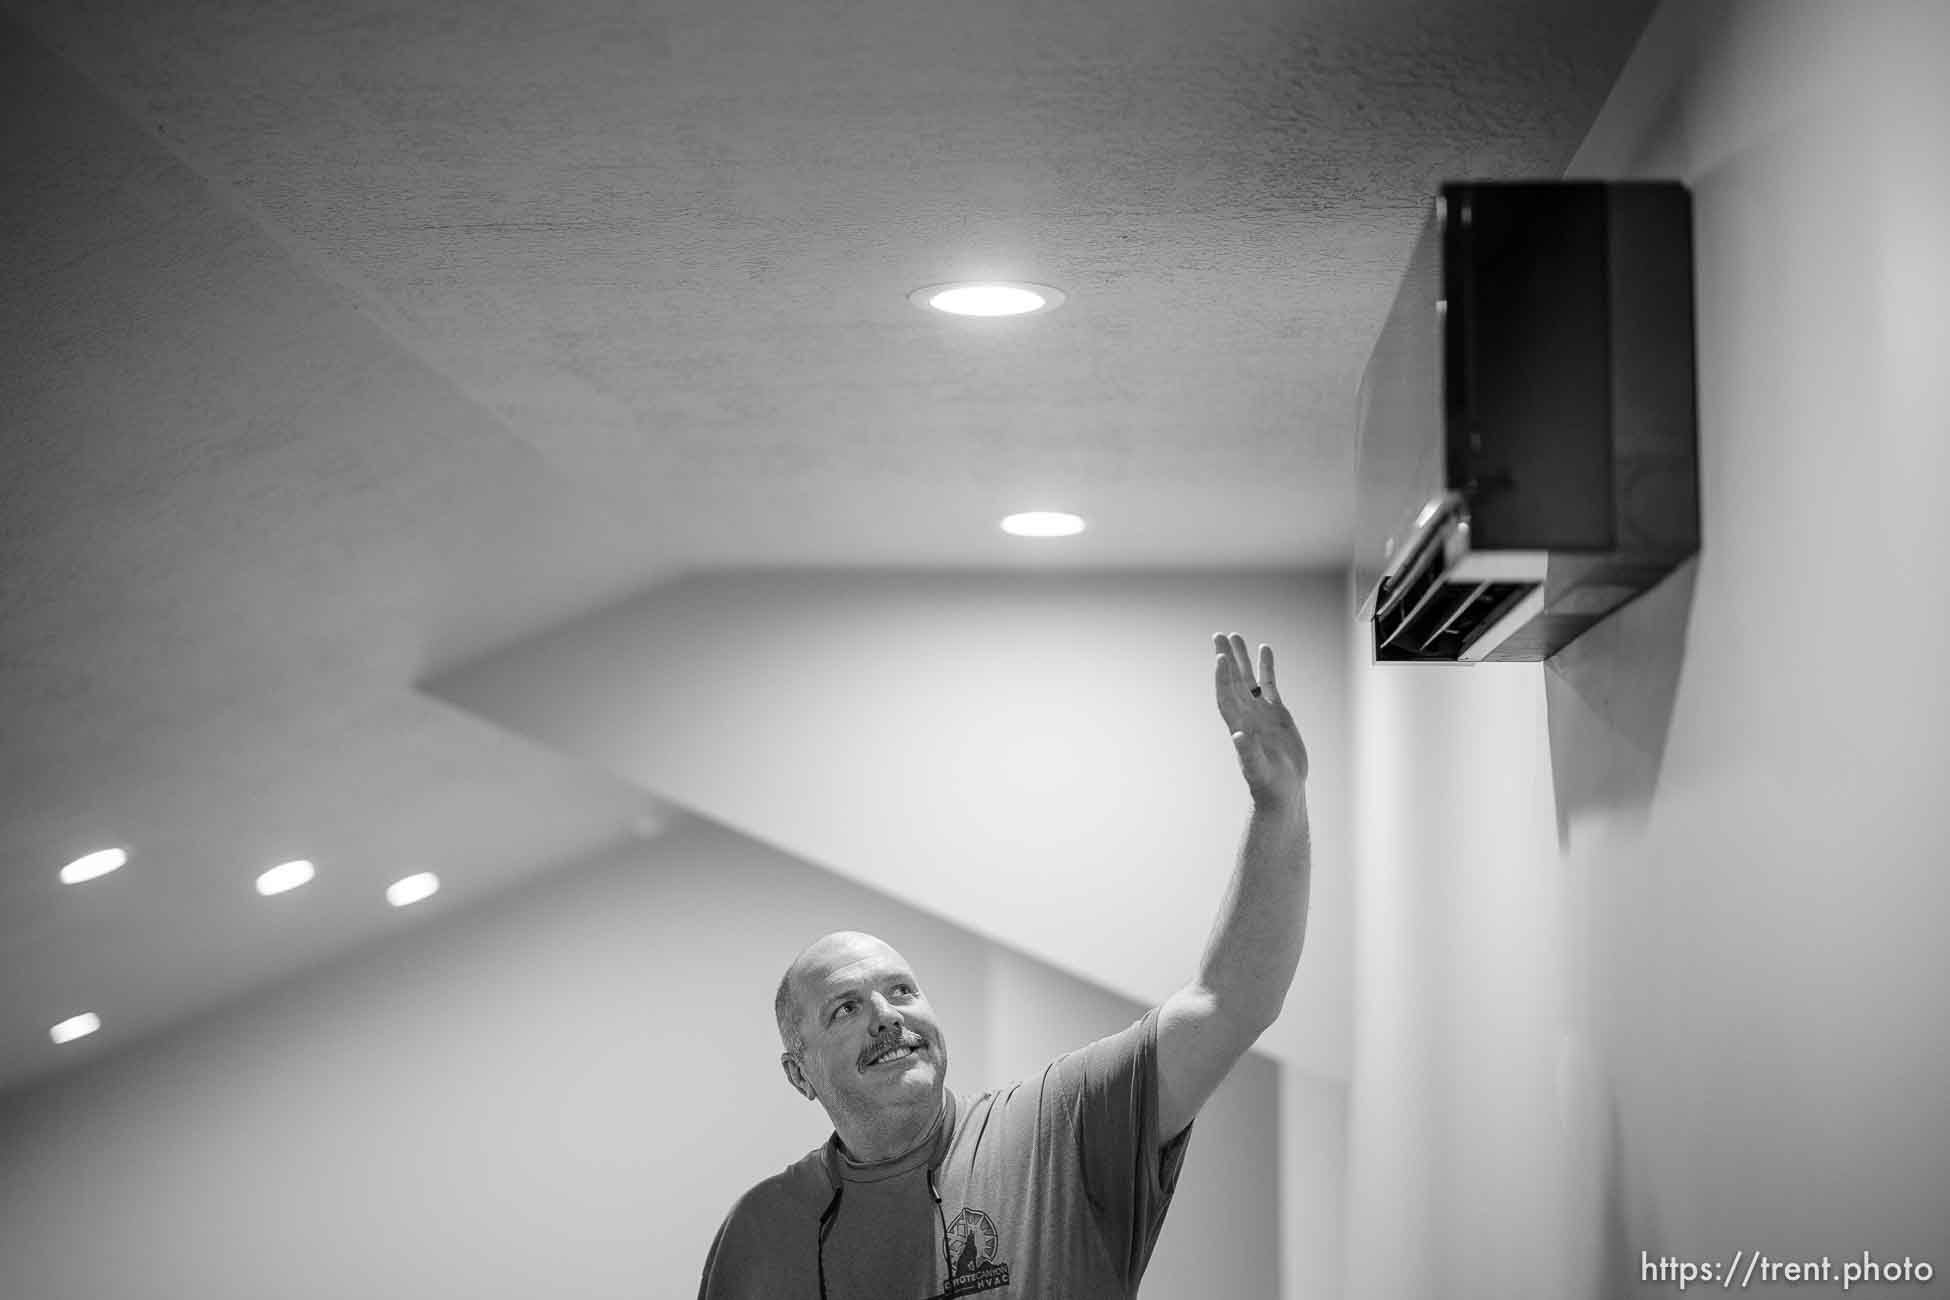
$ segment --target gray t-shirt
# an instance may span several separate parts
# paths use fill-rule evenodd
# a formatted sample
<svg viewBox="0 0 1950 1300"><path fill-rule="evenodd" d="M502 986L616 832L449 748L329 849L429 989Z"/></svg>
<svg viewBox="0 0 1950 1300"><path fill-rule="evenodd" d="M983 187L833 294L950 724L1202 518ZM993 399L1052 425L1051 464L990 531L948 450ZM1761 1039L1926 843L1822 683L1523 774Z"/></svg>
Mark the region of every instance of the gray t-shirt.
<svg viewBox="0 0 1950 1300"><path fill-rule="evenodd" d="M1105 1300L1134 1297L1168 1210L1192 1126L1167 1146L1159 1141L1156 1054L1157 1009L1153 1008L1128 1028L1057 1058L1037 1077L964 1101L945 1088L943 1118L913 1151L889 1161L862 1165L840 1151L837 1135L793 1165L755 1185L737 1201L719 1229L704 1266L698 1300L923 1300L980 1295L985 1300Z"/></svg>

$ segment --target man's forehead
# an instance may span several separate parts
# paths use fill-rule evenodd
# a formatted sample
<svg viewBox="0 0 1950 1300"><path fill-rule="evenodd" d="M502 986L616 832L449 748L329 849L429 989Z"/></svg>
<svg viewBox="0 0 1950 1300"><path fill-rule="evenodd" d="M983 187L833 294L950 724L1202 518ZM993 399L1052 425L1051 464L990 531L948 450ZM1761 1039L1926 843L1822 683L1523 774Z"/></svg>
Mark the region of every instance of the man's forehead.
<svg viewBox="0 0 1950 1300"><path fill-rule="evenodd" d="M806 956L802 969L803 986L817 998L852 984L889 974L911 975L911 971L899 953L881 941L862 936L820 945Z"/></svg>

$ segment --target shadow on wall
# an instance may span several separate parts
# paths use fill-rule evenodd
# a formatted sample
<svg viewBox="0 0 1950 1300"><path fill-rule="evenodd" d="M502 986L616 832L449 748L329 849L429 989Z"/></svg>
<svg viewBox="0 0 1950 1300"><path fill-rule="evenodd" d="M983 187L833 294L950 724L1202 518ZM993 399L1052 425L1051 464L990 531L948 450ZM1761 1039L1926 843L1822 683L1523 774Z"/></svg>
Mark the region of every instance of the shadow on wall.
<svg viewBox="0 0 1950 1300"><path fill-rule="evenodd" d="M1620 1300L1645 1293L1638 1251L1643 1249L1655 1259L1664 1255L1664 1235L1652 1197L1644 1195L1633 1201L1618 1101L1614 1095L1606 1098L1600 1167L1605 1171L1601 1192L1598 1251L1592 1262L1594 1273L1584 1294L1606 1300Z"/></svg>
<svg viewBox="0 0 1950 1300"><path fill-rule="evenodd" d="M1545 662L1546 705L1559 851L1569 858L1574 826L1602 826L1633 839L1642 833L1655 799L1682 670L1699 560L1696 554L1650 591L1619 610ZM1608 1087L1603 1098L1595 1166L1600 1174L1595 1270L1586 1294L1607 1299L1642 1293L1638 1250L1655 1248L1666 1239L1654 1202L1628 1164L1628 1149L1618 1098Z"/></svg>
<svg viewBox="0 0 1950 1300"><path fill-rule="evenodd" d="M1634 836L1643 829L1655 796L1682 667L1698 563L1696 555L1679 566L1660 585L1614 613L1545 663L1546 702L1559 848L1569 854L1573 825L1591 819L1603 820Z"/></svg>

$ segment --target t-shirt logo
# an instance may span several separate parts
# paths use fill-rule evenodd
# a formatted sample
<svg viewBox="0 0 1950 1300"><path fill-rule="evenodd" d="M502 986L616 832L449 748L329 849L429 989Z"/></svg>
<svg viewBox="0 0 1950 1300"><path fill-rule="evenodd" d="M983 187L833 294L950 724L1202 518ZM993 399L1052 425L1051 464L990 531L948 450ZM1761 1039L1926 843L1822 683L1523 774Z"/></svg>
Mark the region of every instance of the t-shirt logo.
<svg viewBox="0 0 1950 1300"><path fill-rule="evenodd" d="M1009 1285L1009 1266L996 1260L999 1247L999 1235L991 1217L981 1210L965 1207L948 1226L949 1253L953 1262L949 1284L944 1293L945 1297L960 1297Z"/></svg>

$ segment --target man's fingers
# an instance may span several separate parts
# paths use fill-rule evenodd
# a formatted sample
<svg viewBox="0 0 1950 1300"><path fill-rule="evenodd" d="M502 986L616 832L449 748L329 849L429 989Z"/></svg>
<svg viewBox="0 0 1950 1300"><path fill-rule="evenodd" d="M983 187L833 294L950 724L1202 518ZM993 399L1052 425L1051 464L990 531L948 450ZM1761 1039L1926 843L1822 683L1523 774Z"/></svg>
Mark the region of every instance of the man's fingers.
<svg viewBox="0 0 1950 1300"><path fill-rule="evenodd" d="M1241 696L1252 693L1257 695L1262 687L1268 698L1272 696L1273 687L1271 647L1261 643L1261 669L1256 687L1251 662L1243 636L1236 634L1214 634L1214 646L1222 655L1220 683L1229 685Z"/></svg>
<svg viewBox="0 0 1950 1300"><path fill-rule="evenodd" d="M1237 635L1225 635L1218 638L1221 650L1226 654L1230 662L1235 689L1242 694L1252 685L1249 668L1246 662L1240 658L1238 647L1239 639Z"/></svg>
<svg viewBox="0 0 1950 1300"><path fill-rule="evenodd" d="M1215 690L1222 715L1230 726L1237 720L1239 704L1243 692L1231 643L1224 634L1215 634Z"/></svg>
<svg viewBox="0 0 1950 1300"><path fill-rule="evenodd" d="M1234 633L1230 639L1236 665L1238 669L1241 689L1249 692L1256 697L1260 694L1260 690L1253 677L1252 662L1247 650L1247 646L1242 636Z"/></svg>
<svg viewBox="0 0 1950 1300"><path fill-rule="evenodd" d="M1244 639L1238 635L1214 634L1214 646L1219 652L1215 660L1215 683L1221 711L1229 726L1238 725L1246 719L1245 705L1248 696L1261 697L1262 687L1254 684L1250 658L1246 655ZM1273 699L1269 682L1264 698Z"/></svg>

